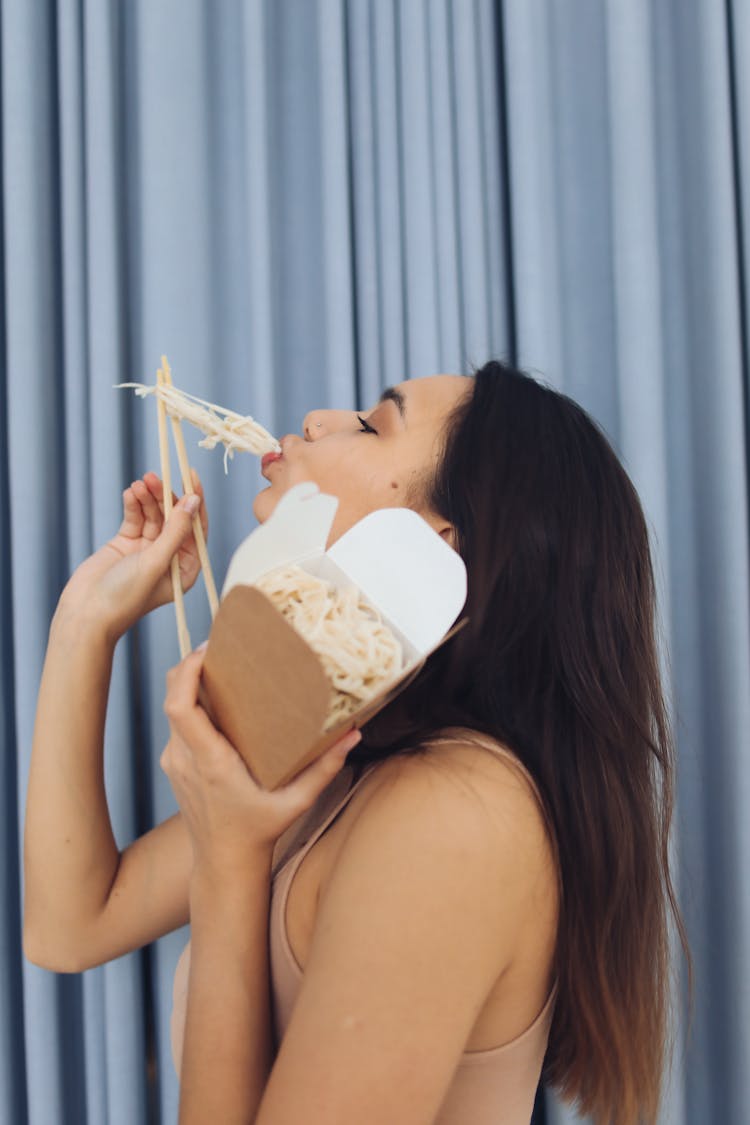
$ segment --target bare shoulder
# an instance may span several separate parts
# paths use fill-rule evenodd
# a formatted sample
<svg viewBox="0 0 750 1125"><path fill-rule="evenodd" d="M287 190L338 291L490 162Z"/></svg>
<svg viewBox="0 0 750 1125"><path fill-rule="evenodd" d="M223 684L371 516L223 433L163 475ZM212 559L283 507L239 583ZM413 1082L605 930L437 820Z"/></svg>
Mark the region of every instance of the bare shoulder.
<svg viewBox="0 0 750 1125"><path fill-rule="evenodd" d="M362 786L356 819L368 808L382 817L390 807L394 817L406 805L414 805L414 813L421 807L450 814L450 823L456 824L456 818L465 817L467 826L487 833L489 838L506 842L512 837L516 849L525 845L531 855L538 852L547 861L551 861L554 849L538 790L522 763L511 750L499 743L492 749L456 735L431 744L425 749L413 754L396 755L379 764Z"/></svg>
<svg viewBox="0 0 750 1125"><path fill-rule="evenodd" d="M326 885L337 867L354 862L380 868L392 864L401 869L404 857L428 854L434 862L427 866L436 891L446 895L451 871L466 873L469 860L476 891L487 890L501 909L498 920L510 942L514 935L507 932L507 905L513 900L517 921L537 908L540 894L548 900L557 882L554 848L534 784L510 750L498 752L457 737L436 742L418 753L397 755L378 764L356 794L356 805L345 826Z"/></svg>

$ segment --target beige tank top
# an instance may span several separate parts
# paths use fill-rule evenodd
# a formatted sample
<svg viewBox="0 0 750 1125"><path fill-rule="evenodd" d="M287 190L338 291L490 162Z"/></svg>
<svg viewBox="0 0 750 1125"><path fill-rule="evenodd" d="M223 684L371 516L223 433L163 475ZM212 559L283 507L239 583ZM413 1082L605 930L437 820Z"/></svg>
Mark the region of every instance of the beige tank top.
<svg viewBox="0 0 750 1125"><path fill-rule="evenodd" d="M434 1125L529 1125L551 1025L556 990L554 986L545 1004L528 1029L513 1040L499 1047L478 1051L464 1051ZM336 779L339 783L348 774L347 790L331 803L331 788L340 793L339 785L335 785L321 795L323 808L330 808L314 828L310 829L321 809L320 800L305 816L302 831L280 841L281 862L274 865L269 918L269 938L274 1046L276 1051L289 1023L304 975L292 952L285 925L286 905L293 878L304 857L345 806L359 786L379 763L371 763L352 785L352 770L346 768ZM178 961L174 980L171 1040L174 1064L179 1075L183 1040L189 968L189 942ZM533 779L515 757L485 736L462 730L460 736L510 758L537 792ZM295 846L306 831L308 839L299 847Z"/></svg>

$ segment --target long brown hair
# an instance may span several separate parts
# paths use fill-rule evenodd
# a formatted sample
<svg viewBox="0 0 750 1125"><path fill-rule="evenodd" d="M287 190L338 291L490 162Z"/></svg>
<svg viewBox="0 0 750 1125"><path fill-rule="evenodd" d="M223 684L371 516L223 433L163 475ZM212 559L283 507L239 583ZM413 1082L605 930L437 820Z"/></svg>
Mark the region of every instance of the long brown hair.
<svg viewBox="0 0 750 1125"><path fill-rule="evenodd" d="M674 788L674 746L661 683L656 634L655 586L646 523L636 490L601 429L576 402L510 366L492 360L474 373L473 389L448 418L437 471L424 485L423 501L456 528L458 548L468 571L467 626L429 659L417 679L365 727L363 740L349 760L364 762L423 749L442 728L460 726L485 732L509 747L536 779L554 834L563 890L556 953L557 998L543 1078L583 1113L616 1125L656 1121L668 1044L671 967L669 924L673 918L690 968L690 956L670 874L668 847Z"/></svg>

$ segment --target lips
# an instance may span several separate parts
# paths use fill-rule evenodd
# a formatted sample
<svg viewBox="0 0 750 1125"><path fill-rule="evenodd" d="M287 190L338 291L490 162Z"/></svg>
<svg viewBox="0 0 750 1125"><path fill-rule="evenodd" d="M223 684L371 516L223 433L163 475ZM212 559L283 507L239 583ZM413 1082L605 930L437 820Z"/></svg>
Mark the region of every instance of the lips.
<svg viewBox="0 0 750 1125"><path fill-rule="evenodd" d="M261 464L262 470L266 470L269 465L282 458L283 454L276 452L269 452L262 457Z"/></svg>

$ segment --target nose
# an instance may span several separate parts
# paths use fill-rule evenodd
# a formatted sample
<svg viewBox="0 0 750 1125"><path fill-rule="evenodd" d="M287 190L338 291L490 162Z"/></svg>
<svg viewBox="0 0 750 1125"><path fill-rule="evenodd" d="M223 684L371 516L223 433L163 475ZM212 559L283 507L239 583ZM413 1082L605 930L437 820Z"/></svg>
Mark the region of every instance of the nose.
<svg viewBox="0 0 750 1125"><path fill-rule="evenodd" d="M322 428L322 422L319 415L322 415L322 411L313 411L306 414L303 424L303 433L306 441L310 441L314 440L321 435Z"/></svg>
<svg viewBox="0 0 750 1125"><path fill-rule="evenodd" d="M314 441L347 426L352 426L353 411L322 409L312 411L305 415L303 422L303 433L306 441Z"/></svg>

